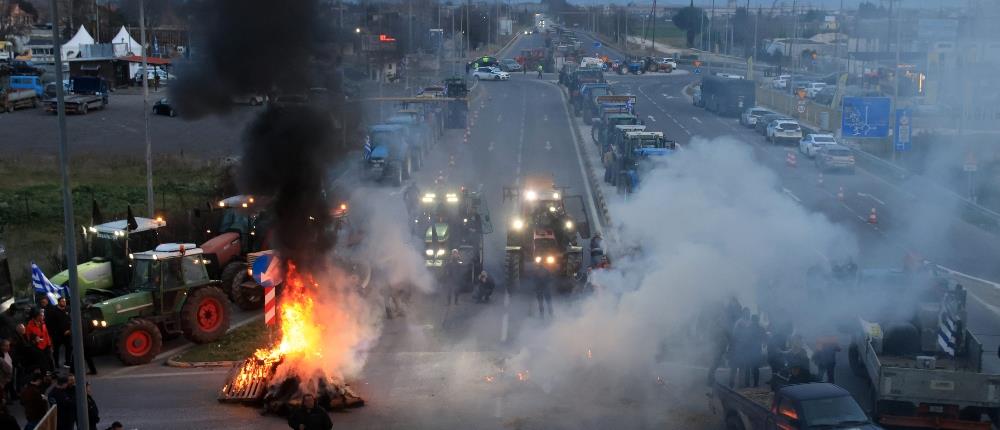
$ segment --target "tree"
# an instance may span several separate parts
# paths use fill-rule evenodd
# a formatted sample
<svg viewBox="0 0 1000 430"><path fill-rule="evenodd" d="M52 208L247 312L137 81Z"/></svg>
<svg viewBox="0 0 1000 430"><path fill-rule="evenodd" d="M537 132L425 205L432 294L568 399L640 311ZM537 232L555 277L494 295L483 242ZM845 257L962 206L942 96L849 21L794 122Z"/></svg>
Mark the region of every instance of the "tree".
<svg viewBox="0 0 1000 430"><path fill-rule="evenodd" d="M690 5L679 10L672 18L673 25L686 32L686 42L688 47L692 47L696 36L702 32L702 24L707 21L707 17L702 9L693 6L693 0Z"/></svg>

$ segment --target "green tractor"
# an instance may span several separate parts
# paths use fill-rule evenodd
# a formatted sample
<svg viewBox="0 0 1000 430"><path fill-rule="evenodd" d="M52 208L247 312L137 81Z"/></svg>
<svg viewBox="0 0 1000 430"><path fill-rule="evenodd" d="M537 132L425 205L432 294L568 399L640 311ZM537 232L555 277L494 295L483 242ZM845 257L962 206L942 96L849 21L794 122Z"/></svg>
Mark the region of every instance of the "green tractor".
<svg viewBox="0 0 1000 430"><path fill-rule="evenodd" d="M77 265L78 287L81 292L81 297L86 297L92 289L108 291L127 287L130 282L131 270L129 258L130 253L152 250L160 243L159 230L166 226L166 222L161 218L152 219L133 216L129 207L127 219L114 221L83 228L84 251L89 260ZM54 285L66 285L69 280L68 270L60 272L49 279Z"/></svg>
<svg viewBox="0 0 1000 430"><path fill-rule="evenodd" d="M425 247L425 267L433 272L441 272L446 262L450 257L450 250L458 250L461 257L460 261L468 267L469 286L484 266L484 235L492 233L493 229L486 201L480 193L462 188L442 193L429 192L421 196L419 211L414 217L414 233L423 240Z"/></svg>
<svg viewBox="0 0 1000 430"><path fill-rule="evenodd" d="M227 296L216 281L210 279L206 267L207 262L202 251L193 244L163 244L150 251L131 254L132 266L131 282L124 288L100 291L100 301L89 303L84 312L84 322L91 324L90 341L100 350L114 350L125 365L134 365L149 363L161 352L163 337L181 335L196 343L212 342L222 337L230 327L230 309Z"/></svg>

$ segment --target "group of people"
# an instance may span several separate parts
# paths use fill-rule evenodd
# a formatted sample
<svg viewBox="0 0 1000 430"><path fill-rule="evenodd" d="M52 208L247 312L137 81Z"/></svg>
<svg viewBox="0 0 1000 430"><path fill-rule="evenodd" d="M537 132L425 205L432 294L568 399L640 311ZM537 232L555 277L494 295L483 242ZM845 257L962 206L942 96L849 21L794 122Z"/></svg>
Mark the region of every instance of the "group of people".
<svg viewBox="0 0 1000 430"><path fill-rule="evenodd" d="M825 339L818 343L811 359L801 334L795 333L791 323L772 322L765 327L758 314L751 314L750 308L742 307L734 298L727 307L724 315L714 328L712 348L712 362L708 372L708 384L715 383L715 373L725 360L729 366L729 386L758 387L760 383L760 368L766 364L771 370L771 383L795 384L822 381L835 383L836 356L841 349L836 339ZM814 377L811 371L811 363L815 363L819 373Z"/></svg>
<svg viewBox="0 0 1000 430"><path fill-rule="evenodd" d="M27 323L15 325L15 332L10 339L14 358L16 375L27 375L35 371L50 372L67 367L71 373L74 368L70 313L65 297L60 297L54 305L46 295L38 299L38 306L29 309ZM84 357L90 375L96 374L97 370L86 338L90 328L87 324L83 324L84 336Z"/></svg>
<svg viewBox="0 0 1000 430"><path fill-rule="evenodd" d="M460 252L456 249L452 249L448 259L444 264L443 268L445 281L448 286L448 305L457 305L459 294L466 288L467 284L470 280L466 278L469 272L466 268ZM473 283L473 296L478 303L488 303L490 300L495 288L495 283L492 277L483 269L476 277Z"/></svg>

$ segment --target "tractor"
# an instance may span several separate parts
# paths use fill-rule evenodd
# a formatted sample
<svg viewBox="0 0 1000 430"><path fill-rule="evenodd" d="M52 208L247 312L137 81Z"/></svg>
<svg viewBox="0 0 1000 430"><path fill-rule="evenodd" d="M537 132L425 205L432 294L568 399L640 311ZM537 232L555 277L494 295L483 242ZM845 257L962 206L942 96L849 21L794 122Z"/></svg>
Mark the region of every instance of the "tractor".
<svg viewBox="0 0 1000 430"><path fill-rule="evenodd" d="M216 236L203 243L201 247L209 274L212 279L220 279L222 287L232 301L243 310L255 309L260 306L241 294L243 290L236 281L246 269L247 256L252 253L269 249L269 214L262 209L267 205L251 196L239 195L220 200L215 207L223 209Z"/></svg>
<svg viewBox="0 0 1000 430"><path fill-rule="evenodd" d="M398 124L377 124L370 127L365 145L364 160L362 171L365 179L379 181L386 180L395 186L401 186L404 180L409 179L414 171L419 167L420 159L419 148L410 141L406 126Z"/></svg>
<svg viewBox="0 0 1000 430"><path fill-rule="evenodd" d="M150 251L129 254L132 264L131 282L125 287L103 292L103 297L89 296L100 300L88 303L84 311L84 323L89 325L89 341L99 350L114 350L125 365L134 365L149 363L161 352L163 337L181 335L196 343L205 343L219 340L230 328L230 310L227 298L216 280L210 280L203 251L192 244L163 244Z"/></svg>
<svg viewBox="0 0 1000 430"><path fill-rule="evenodd" d="M461 129L466 128L467 124L469 108L469 89L465 79L458 77L444 79L445 97L450 99L447 103L444 118L444 128L451 129Z"/></svg>
<svg viewBox="0 0 1000 430"><path fill-rule="evenodd" d="M78 287L81 292L81 297L86 296L89 290L107 290L129 286L131 273L129 255L133 253L151 250L159 244L159 231L166 226L166 222L161 218L152 219L133 216L129 206L127 219L93 225L83 229L84 252L90 260L77 265ZM69 280L68 270L60 272L49 279L54 285L66 285ZM99 211L94 205L94 219L100 222Z"/></svg>
<svg viewBox="0 0 1000 430"><path fill-rule="evenodd" d="M596 145L603 150L610 144L609 138L617 125L642 125L642 121L635 115L622 113L604 113L598 122L594 123L591 134L593 140Z"/></svg>
<svg viewBox="0 0 1000 430"><path fill-rule="evenodd" d="M570 292L576 287L582 265L582 247L577 244L577 238L590 239L590 225L582 196L564 196L565 189L556 187L549 182L546 187L537 181L529 181L525 189L504 187L502 199L515 201L521 206L508 230L505 252L505 274L508 291L517 291L525 274L536 282L555 281L557 291Z"/></svg>
<svg viewBox="0 0 1000 430"><path fill-rule="evenodd" d="M646 167L641 163L653 157L665 157L677 149L674 141L665 139L663 132L635 131L626 131L622 137L616 141L612 149L614 157L611 165L605 167L612 170L606 176L611 180L611 184L616 186L619 193L630 194L640 185L640 170Z"/></svg>
<svg viewBox="0 0 1000 430"><path fill-rule="evenodd" d="M421 196L418 213L413 214L414 233L423 241L425 249L425 267L440 276L452 250L458 250L461 264L469 269L462 276L470 281L466 286L471 287L475 278L484 267L484 236L492 233L493 229L486 200L480 193L469 191L463 187L456 190L441 192L428 192Z"/></svg>

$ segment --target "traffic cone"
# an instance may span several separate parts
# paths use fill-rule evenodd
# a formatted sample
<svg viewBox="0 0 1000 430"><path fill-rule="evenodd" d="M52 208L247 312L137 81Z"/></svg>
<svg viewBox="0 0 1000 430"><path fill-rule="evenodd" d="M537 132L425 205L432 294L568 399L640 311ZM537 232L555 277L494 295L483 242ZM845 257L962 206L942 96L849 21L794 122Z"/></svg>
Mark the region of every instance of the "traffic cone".
<svg viewBox="0 0 1000 430"><path fill-rule="evenodd" d="M822 172L818 174L817 184L821 187L824 183L824 177Z"/></svg>
<svg viewBox="0 0 1000 430"><path fill-rule="evenodd" d="M449 158L449 166L455 166L455 159L454 155L451 155Z"/></svg>
<svg viewBox="0 0 1000 430"><path fill-rule="evenodd" d="M878 224L878 219L876 210L873 206L869 215L868 220L869 224L874 224L872 225Z"/></svg>
<svg viewBox="0 0 1000 430"><path fill-rule="evenodd" d="M839 187L839 189L837 193L837 196L838 200L843 201L844 199L844 191L843 187Z"/></svg>
<svg viewBox="0 0 1000 430"><path fill-rule="evenodd" d="M790 167L796 167L797 165L797 158L794 152L788 152L786 156L786 164Z"/></svg>

